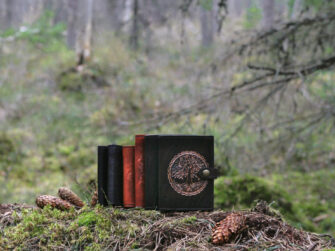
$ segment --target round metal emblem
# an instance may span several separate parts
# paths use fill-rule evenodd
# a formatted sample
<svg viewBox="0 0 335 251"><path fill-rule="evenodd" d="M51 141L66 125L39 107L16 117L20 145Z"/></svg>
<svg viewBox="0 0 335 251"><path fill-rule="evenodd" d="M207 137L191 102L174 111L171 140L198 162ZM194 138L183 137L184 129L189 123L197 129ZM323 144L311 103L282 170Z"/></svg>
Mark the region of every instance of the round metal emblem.
<svg viewBox="0 0 335 251"><path fill-rule="evenodd" d="M169 164L168 171L168 176L169 182L173 189L178 193L185 196L193 196L198 194L204 190L209 181L201 179L198 175L198 173L201 169L208 168L208 165L204 157L198 153L193 151L184 151L179 153L173 157Z"/></svg>

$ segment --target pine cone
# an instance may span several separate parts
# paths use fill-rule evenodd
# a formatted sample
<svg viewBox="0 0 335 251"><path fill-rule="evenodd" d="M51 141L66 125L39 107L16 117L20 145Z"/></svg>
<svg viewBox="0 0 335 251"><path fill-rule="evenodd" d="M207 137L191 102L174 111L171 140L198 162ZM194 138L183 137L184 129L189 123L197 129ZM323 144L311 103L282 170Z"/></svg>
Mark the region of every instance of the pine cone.
<svg viewBox="0 0 335 251"><path fill-rule="evenodd" d="M98 194L96 189L92 197L90 205L93 207L96 206L96 205L98 201Z"/></svg>
<svg viewBox="0 0 335 251"><path fill-rule="evenodd" d="M245 224L245 217L241 214L235 213L231 213L224 219L216 224L212 231L212 240L213 244L222 244L227 243L232 236L232 235L237 233Z"/></svg>
<svg viewBox="0 0 335 251"><path fill-rule="evenodd" d="M47 205L51 205L51 207L56 208L62 210L71 209L69 208L73 207L70 203L54 196L48 195L41 195L36 198L36 205L41 208L42 208Z"/></svg>
<svg viewBox="0 0 335 251"><path fill-rule="evenodd" d="M73 192L68 188L64 187L60 187L62 188L59 188L58 193L59 197L69 202L79 208L83 207L84 206L84 202Z"/></svg>

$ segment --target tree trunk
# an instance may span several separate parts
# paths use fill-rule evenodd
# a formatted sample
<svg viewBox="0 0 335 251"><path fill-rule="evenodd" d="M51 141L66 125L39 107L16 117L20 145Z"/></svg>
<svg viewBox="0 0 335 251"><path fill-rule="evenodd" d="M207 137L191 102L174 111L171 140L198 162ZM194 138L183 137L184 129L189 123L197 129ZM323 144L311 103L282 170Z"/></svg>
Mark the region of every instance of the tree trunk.
<svg viewBox="0 0 335 251"><path fill-rule="evenodd" d="M274 26L275 14L275 0L264 0L262 1L263 15L263 25L264 29L268 30Z"/></svg>
<svg viewBox="0 0 335 251"><path fill-rule="evenodd" d="M74 49L76 48L76 42L78 34L76 26L77 16L79 4L79 0L72 0L67 2L67 13L68 11L67 18L67 44L69 48Z"/></svg>
<svg viewBox="0 0 335 251"><path fill-rule="evenodd" d="M6 2L4 1L0 1L0 30L1 30L5 29L6 13Z"/></svg>
<svg viewBox="0 0 335 251"><path fill-rule="evenodd" d="M84 43L83 50L83 54L84 60L85 62L90 59L91 54L91 50L92 32L92 28L93 10L93 0L87 0L87 9L85 25Z"/></svg>
<svg viewBox="0 0 335 251"><path fill-rule="evenodd" d="M107 2L107 7L109 15L108 15L110 22L111 27L112 27L115 32L119 32L122 28L123 24L122 17L123 19L124 9L124 1L122 0L106 0Z"/></svg>
<svg viewBox="0 0 335 251"><path fill-rule="evenodd" d="M294 3L291 16L291 20L292 18L293 20L298 18L300 13L301 13L303 6L303 1L301 0L295 0Z"/></svg>
<svg viewBox="0 0 335 251"><path fill-rule="evenodd" d="M14 25L15 12L16 4L17 4L15 0L6 0L5 3L5 23L4 25L5 29L12 28Z"/></svg>
<svg viewBox="0 0 335 251"><path fill-rule="evenodd" d="M213 12L213 6L210 7L212 8L207 8L203 6L200 7L201 15L201 43L203 47L209 47L212 45L214 38L214 31Z"/></svg>
<svg viewBox="0 0 335 251"><path fill-rule="evenodd" d="M228 12L228 1L226 0L213 0L213 25L215 32L215 33L220 34L222 28L223 22L229 13Z"/></svg>
<svg viewBox="0 0 335 251"><path fill-rule="evenodd" d="M133 0L132 17L132 25L130 39L130 46L135 50L137 50L139 45L138 46L139 40L139 18L138 14L139 7L138 0Z"/></svg>
<svg viewBox="0 0 335 251"><path fill-rule="evenodd" d="M242 0L231 0L232 4L233 2L233 7L235 16L239 17L242 14L243 10L243 5L242 7L243 3L240 1Z"/></svg>
<svg viewBox="0 0 335 251"><path fill-rule="evenodd" d="M48 10L54 10L54 4L55 2L51 0L44 0L42 4L43 4L43 9Z"/></svg>
<svg viewBox="0 0 335 251"><path fill-rule="evenodd" d="M53 4L52 9L54 12L54 18L53 22L56 23L62 22L67 23L69 13L68 12L66 2L65 4L64 0L59 0L55 3L54 1Z"/></svg>

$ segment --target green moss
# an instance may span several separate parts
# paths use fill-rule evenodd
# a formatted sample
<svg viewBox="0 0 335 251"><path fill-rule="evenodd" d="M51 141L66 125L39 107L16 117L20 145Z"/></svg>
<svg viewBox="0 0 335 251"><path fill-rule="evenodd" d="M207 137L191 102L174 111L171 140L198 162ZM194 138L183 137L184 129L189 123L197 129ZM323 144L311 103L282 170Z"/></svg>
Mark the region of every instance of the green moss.
<svg viewBox="0 0 335 251"><path fill-rule="evenodd" d="M93 212L86 212L82 214L78 217L76 224L79 226L88 226L92 225L96 223L98 219L98 216Z"/></svg>
<svg viewBox="0 0 335 251"><path fill-rule="evenodd" d="M158 239L161 238L159 243L160 247L172 247L171 245L181 238L185 237L184 244L186 249L200 249L207 245L210 245L211 237L204 230L204 226L208 227L211 222L196 213L182 214L170 217L155 211L147 211L134 209L108 208L98 207L92 208L85 207L78 211L73 210L67 211L61 211L47 207L41 210L24 210L14 215L15 221L13 225L0 229L1 236L0 241L0 250L54 250L54 248L68 250L106 250L112 247L119 247L120 249L127 250L146 248L150 250L154 249ZM189 231L191 232L200 231L203 235L201 239L186 238Z"/></svg>
<svg viewBox="0 0 335 251"><path fill-rule="evenodd" d="M183 218L181 221L181 223L188 224L193 224L197 219L197 217L195 216L191 216L189 217Z"/></svg>
<svg viewBox="0 0 335 251"><path fill-rule="evenodd" d="M15 151L14 144L10 139L5 133L0 133L0 160L2 160L9 154L10 154Z"/></svg>
<svg viewBox="0 0 335 251"><path fill-rule="evenodd" d="M84 251L91 251L102 250L102 248L101 244L95 243L91 243L87 245L84 249Z"/></svg>
<svg viewBox="0 0 335 251"><path fill-rule="evenodd" d="M278 210L280 214L292 224L299 227L303 227L308 230L313 231L317 230L313 222L306 217L306 213L301 204L297 204L294 200L292 195L285 189L276 183L272 182L268 179L246 175L244 176L224 177L218 178L215 182L215 207L231 210L232 208L237 209L246 209L254 206L256 201L261 200L265 201L270 204L273 209Z"/></svg>
<svg viewBox="0 0 335 251"><path fill-rule="evenodd" d="M335 234L335 223L334 219L335 215L334 213L335 207L335 193L333 188L335 176L335 170L322 170L305 173L291 172L284 175L276 175L272 176L272 180L286 189L290 193L294 199L295 209L295 213L305 219L304 222L309 222L309 227L306 229L312 229L319 232L327 232Z"/></svg>
<svg viewBox="0 0 335 251"><path fill-rule="evenodd" d="M335 177L335 172L331 171L319 171L302 174L303 173L288 173L285 175L275 175L266 178L255 177L250 175L229 177L220 177L215 182L215 206L219 208L228 209L243 209L252 207L257 200L263 200L268 202L275 209L279 211L281 215L292 224L310 231L325 232L335 233L335 216L333 212L335 208L334 192L332 188ZM317 219L320 215L320 220Z"/></svg>
<svg viewBox="0 0 335 251"><path fill-rule="evenodd" d="M223 177L218 178L215 182L215 188L214 192L215 196L215 206L219 208L231 209L232 207L249 208L253 205L255 201L259 200L263 200L269 203L275 202L278 208L287 213L293 214L293 208L292 199L288 193L278 185L272 183L267 180L257 177L247 175L245 176Z"/></svg>
<svg viewBox="0 0 335 251"><path fill-rule="evenodd" d="M58 81L58 85L61 90L66 91L70 91L77 92L82 90L84 86L84 81L81 76L81 75L75 72L68 72L70 73L63 74L59 76Z"/></svg>

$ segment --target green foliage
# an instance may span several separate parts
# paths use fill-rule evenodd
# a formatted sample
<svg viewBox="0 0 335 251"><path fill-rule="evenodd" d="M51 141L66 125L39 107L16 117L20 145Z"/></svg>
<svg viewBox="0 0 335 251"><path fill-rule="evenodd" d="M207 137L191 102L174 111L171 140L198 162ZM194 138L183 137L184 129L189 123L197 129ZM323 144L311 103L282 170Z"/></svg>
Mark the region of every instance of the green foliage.
<svg viewBox="0 0 335 251"><path fill-rule="evenodd" d="M312 7L316 9L317 10L321 9L321 7L325 5L323 1L315 0L304 0L304 5L308 7Z"/></svg>
<svg viewBox="0 0 335 251"><path fill-rule="evenodd" d="M0 162L4 162L4 164L9 164L14 163L17 158L17 151L15 148L14 143L9 137L9 136L4 133L1 133L0 136Z"/></svg>
<svg viewBox="0 0 335 251"><path fill-rule="evenodd" d="M334 85L335 76L332 74L327 74L327 72L322 72L320 73L315 75L314 78L309 81L310 85L309 89L313 95L317 98L330 105L335 105L335 83Z"/></svg>
<svg viewBox="0 0 335 251"><path fill-rule="evenodd" d="M212 8L213 4L213 0L200 0L199 3L200 6L204 9L208 11L210 11Z"/></svg>
<svg viewBox="0 0 335 251"><path fill-rule="evenodd" d="M254 29L259 23L262 18L262 13L261 9L254 4L247 10L247 11L245 15L245 19L243 23L243 25L245 29Z"/></svg>
<svg viewBox="0 0 335 251"><path fill-rule="evenodd" d="M60 23L53 25L52 23L53 13L47 10L33 25L22 26L19 30L9 29L0 34L0 37L6 38L11 37L18 40L23 40L28 42L35 47L37 47L45 52L50 52L57 51L60 45L63 38L62 34L66 28L64 24Z"/></svg>

